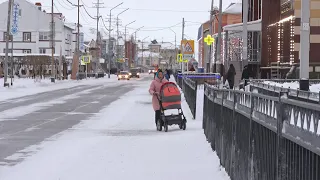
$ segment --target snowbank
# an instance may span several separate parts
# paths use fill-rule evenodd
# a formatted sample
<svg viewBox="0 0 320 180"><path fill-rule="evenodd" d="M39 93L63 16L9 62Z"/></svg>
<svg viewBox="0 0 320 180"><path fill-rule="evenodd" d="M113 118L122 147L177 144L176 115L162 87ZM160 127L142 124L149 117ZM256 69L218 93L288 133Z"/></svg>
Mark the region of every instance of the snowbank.
<svg viewBox="0 0 320 180"><path fill-rule="evenodd" d="M116 75L112 75L110 79L107 78L109 77L99 78L101 79L90 78L78 81L72 80L70 80L56 81L56 83L52 83L51 84L50 79L43 79L39 82L35 82L34 79L24 78L20 78L22 79L15 78L14 83L13 81L13 86L9 87L3 87L3 79L4 78L0 79L0 101L6 100L8 99L20 97L28 95L39 94L37 93L45 92L62 89L66 88L70 88L81 85L89 85L100 84L109 83L117 81Z"/></svg>
<svg viewBox="0 0 320 180"><path fill-rule="evenodd" d="M202 127L202 121L192 120L192 116L184 97L182 100L183 109L188 121L186 131L181 130L176 126L169 127L169 132L157 132L154 123L154 113L151 104L151 98L147 91L150 82L141 82L139 87L125 95L105 108L95 116L68 130L48 139L46 142L33 146L21 151L7 159L13 160L22 158L26 160L16 166L0 166L0 179L3 180L48 180L67 179L86 180L90 179L99 180L111 179L112 180L138 179L145 180L175 180L179 179L188 180L193 180L197 179L206 180L229 180L229 178L224 170L220 166L219 160L204 137Z"/></svg>
<svg viewBox="0 0 320 180"><path fill-rule="evenodd" d="M283 83L278 83L270 81L265 81L264 84L268 84L272 86L282 87L285 88L298 89L299 87L299 82L296 82L298 81L287 83L289 82ZM313 92L320 92L320 84L312 84L310 87L310 91Z"/></svg>

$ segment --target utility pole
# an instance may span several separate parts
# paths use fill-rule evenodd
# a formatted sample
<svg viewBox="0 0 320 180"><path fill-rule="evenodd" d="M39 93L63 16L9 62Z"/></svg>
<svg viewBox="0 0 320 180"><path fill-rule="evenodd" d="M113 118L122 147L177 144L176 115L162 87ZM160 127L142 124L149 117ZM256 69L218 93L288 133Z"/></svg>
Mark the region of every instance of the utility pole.
<svg viewBox="0 0 320 180"><path fill-rule="evenodd" d="M210 19L209 28L209 34L212 35L213 33L213 29L212 25L213 21L214 4L214 0L212 0L211 3ZM207 67L207 72L211 73L209 72L211 72L212 62L212 45L211 43L208 47L208 57L209 67Z"/></svg>
<svg viewBox="0 0 320 180"><path fill-rule="evenodd" d="M7 23L6 41L6 49L5 53L4 70L4 87L9 86L7 82L8 68L8 51L9 47L10 31L11 12L12 8L12 0L9 0L8 4L8 8Z"/></svg>
<svg viewBox="0 0 320 180"><path fill-rule="evenodd" d="M80 0L78 0L77 5L73 4L71 5L77 7L77 23L76 28L77 26L76 41L75 52L73 56L74 56L72 64L72 74L71 78L74 79L76 79L76 74L80 73L79 72L79 64L80 52L79 47L80 49L80 7L84 5L80 5Z"/></svg>
<svg viewBox="0 0 320 180"><path fill-rule="evenodd" d="M100 56L99 51L98 52L99 46L99 20L100 18L99 11L101 7L99 6L105 3L100 3L100 0L97 0L97 3L92 3L96 5L97 11L96 20L97 20L96 24L97 22L96 27L97 30L96 35L96 47L95 54L96 56L95 60L96 58L95 65L95 75L97 72ZM86 71L87 72L88 72L87 68Z"/></svg>
<svg viewBox="0 0 320 180"><path fill-rule="evenodd" d="M221 76L223 76L223 72L221 68L220 68L221 66L218 67L218 63L220 65L222 63L221 60L221 48L222 36L221 38L222 30L222 0L220 0L219 3L219 13L218 30L217 47L217 53L216 51L217 57L217 59L215 61L215 72L220 73L221 73Z"/></svg>
<svg viewBox="0 0 320 180"><path fill-rule="evenodd" d="M112 10L123 4L123 2L110 9L109 20L109 31L108 29L109 33L108 48L109 59L108 66L109 64L109 69L108 78L110 78L111 74L111 62L112 56L111 41L111 24Z"/></svg>
<svg viewBox="0 0 320 180"><path fill-rule="evenodd" d="M304 0L302 1L301 2L301 16L300 43L300 90L303 90L308 91L309 89L309 71L310 41L310 0Z"/></svg>
<svg viewBox="0 0 320 180"><path fill-rule="evenodd" d="M247 38L248 34L247 24L248 20L248 4L249 4L248 0L243 0L243 13L242 11L243 17L243 32L242 37L243 43L243 47L242 58L243 56L242 63L242 68L241 66L242 70L244 66L247 65L248 61L248 36Z"/></svg>
<svg viewBox="0 0 320 180"><path fill-rule="evenodd" d="M55 81L55 61L54 57L55 43L55 39L54 41L55 36L55 32L54 15L54 0L52 0L51 3L51 35L50 33L51 41L51 59L52 57L51 70L52 74L51 81L52 82L54 83Z"/></svg>
<svg viewBox="0 0 320 180"><path fill-rule="evenodd" d="M182 41L184 40L184 36L185 22L184 17L182 20ZM182 60L184 60L184 47L183 47L181 42L181 50L182 56ZM184 65L182 61L181 63L181 70L183 74L184 72Z"/></svg>

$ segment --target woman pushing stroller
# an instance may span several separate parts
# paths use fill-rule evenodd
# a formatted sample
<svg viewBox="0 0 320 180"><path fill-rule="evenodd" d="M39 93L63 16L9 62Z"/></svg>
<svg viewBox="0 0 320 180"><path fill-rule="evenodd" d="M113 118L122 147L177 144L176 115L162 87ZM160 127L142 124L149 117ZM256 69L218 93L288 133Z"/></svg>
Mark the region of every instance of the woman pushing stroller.
<svg viewBox="0 0 320 180"><path fill-rule="evenodd" d="M156 72L154 80L152 81L149 89L149 93L153 96L152 98L152 102L153 108L155 112L155 122L157 125L157 120L160 119L161 114L159 101L158 99L160 92L161 87L164 83L168 82L164 77L163 73L161 69L157 69L159 70Z"/></svg>

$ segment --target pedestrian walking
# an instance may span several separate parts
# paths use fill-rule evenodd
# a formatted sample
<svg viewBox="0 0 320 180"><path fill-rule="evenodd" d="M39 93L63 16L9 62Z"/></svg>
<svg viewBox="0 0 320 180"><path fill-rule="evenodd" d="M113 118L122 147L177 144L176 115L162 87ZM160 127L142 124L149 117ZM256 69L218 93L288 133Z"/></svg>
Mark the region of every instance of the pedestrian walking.
<svg viewBox="0 0 320 180"><path fill-rule="evenodd" d="M235 88L234 87L235 79L236 71L233 64L230 64L229 68L226 75L225 76L225 80L228 81L229 87L231 89Z"/></svg>
<svg viewBox="0 0 320 180"><path fill-rule="evenodd" d="M168 81L165 79L164 78L163 72L159 69L156 73L155 78L151 83L150 85L149 92L152 96L152 102L153 108L155 112L155 122L157 125L157 120L160 119L161 114L160 109L160 105L157 96L159 96L161 86Z"/></svg>

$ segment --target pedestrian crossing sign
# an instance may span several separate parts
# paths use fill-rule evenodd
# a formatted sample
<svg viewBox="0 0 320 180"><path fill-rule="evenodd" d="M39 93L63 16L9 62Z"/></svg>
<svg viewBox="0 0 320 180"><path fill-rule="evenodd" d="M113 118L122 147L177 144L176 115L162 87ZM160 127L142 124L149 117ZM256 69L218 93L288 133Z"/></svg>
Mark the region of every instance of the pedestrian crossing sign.
<svg viewBox="0 0 320 180"><path fill-rule="evenodd" d="M183 54L194 54L194 40L182 40L181 42Z"/></svg>
<svg viewBox="0 0 320 180"><path fill-rule="evenodd" d="M90 63L91 59L91 57L89 56L82 56L82 61L85 65L86 64Z"/></svg>

